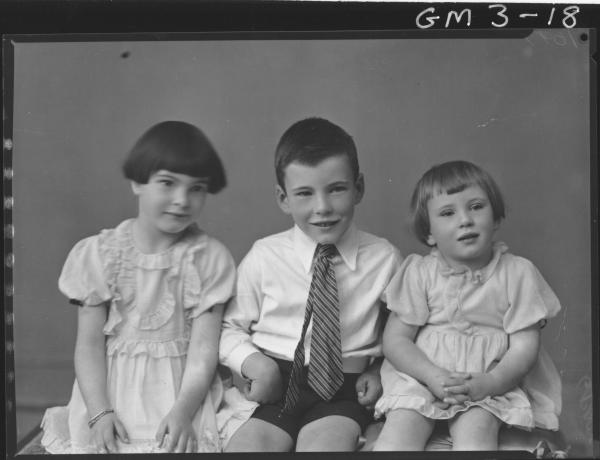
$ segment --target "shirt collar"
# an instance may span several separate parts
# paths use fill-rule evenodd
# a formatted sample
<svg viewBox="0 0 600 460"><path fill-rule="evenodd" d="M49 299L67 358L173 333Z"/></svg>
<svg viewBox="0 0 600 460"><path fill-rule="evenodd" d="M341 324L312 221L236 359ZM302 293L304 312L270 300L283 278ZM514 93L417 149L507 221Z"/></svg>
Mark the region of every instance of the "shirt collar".
<svg viewBox="0 0 600 460"><path fill-rule="evenodd" d="M466 274L474 284L483 284L493 273L502 255L508 250L508 246L502 242L493 242L493 255L491 261L486 266L474 271L465 266L454 268L449 265L443 257L437 247L432 248L431 253L432 256L436 257L441 267L440 273L444 276Z"/></svg>
<svg viewBox="0 0 600 460"><path fill-rule="evenodd" d="M356 264L360 239L359 233L353 224L352 224L337 243L336 247L344 263L353 271L356 269ZM306 273L309 273L312 267L313 259L317 243L308 236L296 225L293 227L293 245L295 250L301 261Z"/></svg>

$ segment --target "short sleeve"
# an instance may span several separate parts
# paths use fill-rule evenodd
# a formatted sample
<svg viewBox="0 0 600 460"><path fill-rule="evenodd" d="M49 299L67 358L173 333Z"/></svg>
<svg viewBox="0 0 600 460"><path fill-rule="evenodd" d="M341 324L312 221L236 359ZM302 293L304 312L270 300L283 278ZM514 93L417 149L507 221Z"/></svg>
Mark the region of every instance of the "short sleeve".
<svg viewBox="0 0 600 460"><path fill-rule="evenodd" d="M235 263L228 249L221 243L215 239L209 237L208 241L204 249L196 254L194 259L194 263L200 282L199 301L190 306L186 301L186 308L192 307L188 314L190 317L194 317L208 310L215 305L225 303L232 297L235 284L236 274Z"/></svg>
<svg viewBox="0 0 600 460"><path fill-rule="evenodd" d="M262 274L261 263L263 259L259 244L255 243L249 252L243 259L238 268L237 274L236 293L229 303L224 314L219 350L220 362L239 375L242 375L241 368L243 363L248 356L260 350L252 343L251 332L252 325L259 320L262 301Z"/></svg>
<svg viewBox="0 0 600 460"><path fill-rule="evenodd" d="M388 309L398 314L400 319L406 324L418 326L425 324L429 316L429 310L427 302L426 281L426 261L421 255L413 254L407 257L401 265L386 289L386 296Z"/></svg>
<svg viewBox="0 0 600 460"><path fill-rule="evenodd" d="M106 278L100 253L100 244L98 236L92 236L77 243L69 253L59 278L59 289L73 304L92 306L102 305L112 297Z"/></svg>
<svg viewBox="0 0 600 460"><path fill-rule="evenodd" d="M560 302L548 284L534 265L526 259L513 256L506 268L509 307L504 316L503 325L506 332L510 334L534 325L542 320L554 317L561 310Z"/></svg>

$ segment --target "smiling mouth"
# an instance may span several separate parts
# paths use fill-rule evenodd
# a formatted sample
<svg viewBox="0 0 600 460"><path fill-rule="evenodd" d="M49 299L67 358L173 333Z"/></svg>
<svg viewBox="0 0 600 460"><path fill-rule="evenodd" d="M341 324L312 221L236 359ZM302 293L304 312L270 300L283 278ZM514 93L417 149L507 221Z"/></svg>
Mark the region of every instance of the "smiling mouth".
<svg viewBox="0 0 600 460"><path fill-rule="evenodd" d="M332 221L328 222L318 222L310 224L321 228L329 228L337 224L339 222L337 221Z"/></svg>

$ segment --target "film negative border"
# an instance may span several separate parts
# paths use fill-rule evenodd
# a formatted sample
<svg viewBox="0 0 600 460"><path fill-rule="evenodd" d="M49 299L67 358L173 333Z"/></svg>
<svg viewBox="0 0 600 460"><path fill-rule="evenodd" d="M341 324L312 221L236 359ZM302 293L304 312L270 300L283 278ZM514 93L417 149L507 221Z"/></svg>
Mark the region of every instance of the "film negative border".
<svg viewBox="0 0 600 460"><path fill-rule="evenodd" d="M12 183L14 173L12 167L13 143L12 136L13 84L13 68L14 62L13 45L10 40L2 39L2 66L4 70L3 101L4 101L2 135L2 161L3 245L2 272L3 292L3 323L5 342L5 351L3 356L4 374L5 413L6 427L6 453L13 456L16 451L16 407L14 357L14 339L13 326L14 322L13 303L14 286L13 279L13 267L15 262L13 250L13 242L15 231L13 223L13 211L14 201Z"/></svg>

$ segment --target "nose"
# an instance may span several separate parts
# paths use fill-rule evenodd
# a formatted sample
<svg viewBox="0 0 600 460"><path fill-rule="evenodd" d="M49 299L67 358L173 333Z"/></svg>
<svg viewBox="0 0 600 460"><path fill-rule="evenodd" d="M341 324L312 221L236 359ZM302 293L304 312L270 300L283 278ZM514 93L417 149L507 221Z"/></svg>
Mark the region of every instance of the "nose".
<svg viewBox="0 0 600 460"><path fill-rule="evenodd" d="M331 202L327 194L316 194L315 197L316 202L315 203L315 212L322 215L330 213L332 210Z"/></svg>
<svg viewBox="0 0 600 460"><path fill-rule="evenodd" d="M471 213L467 210L465 210L460 213L460 225L461 227L465 227L473 225L473 219Z"/></svg>
<svg viewBox="0 0 600 460"><path fill-rule="evenodd" d="M183 207L187 206L189 201L188 196L187 190L183 187L178 187L174 190L173 195L173 204Z"/></svg>

